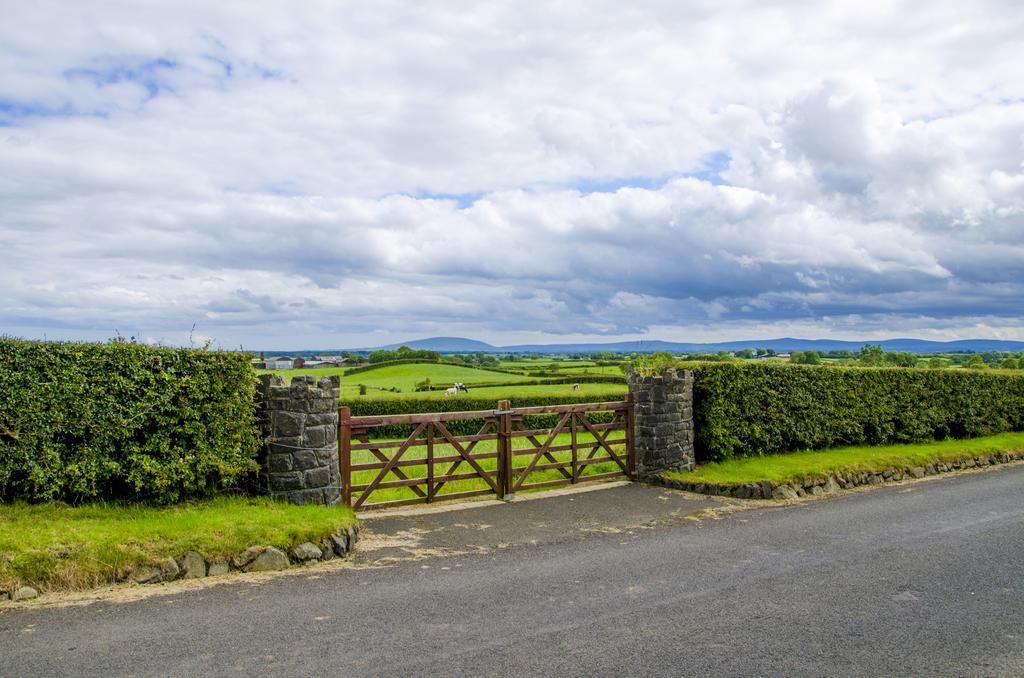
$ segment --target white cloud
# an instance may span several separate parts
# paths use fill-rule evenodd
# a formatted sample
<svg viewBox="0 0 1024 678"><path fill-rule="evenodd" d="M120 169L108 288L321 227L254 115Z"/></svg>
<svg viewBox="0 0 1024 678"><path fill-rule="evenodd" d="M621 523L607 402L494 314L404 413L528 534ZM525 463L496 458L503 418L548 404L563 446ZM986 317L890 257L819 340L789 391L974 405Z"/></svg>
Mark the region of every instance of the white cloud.
<svg viewBox="0 0 1024 678"><path fill-rule="evenodd" d="M489 3L470 12L461 4L376 3L357 7L308 2L301 9L227 2L154 7L40 2L8 12L0 31L0 224L6 267L0 279L0 330L11 334L100 337L120 331L179 343L194 323L226 345L278 342L329 346L455 332L495 340L551 336L736 336L799 327L806 334L1002 333L1022 337L1019 301L1024 279L1024 88L1013 67L1024 57L1019 37L1024 18L1012 2L990 1L965 7L839 2L766 6L761 3Z"/></svg>

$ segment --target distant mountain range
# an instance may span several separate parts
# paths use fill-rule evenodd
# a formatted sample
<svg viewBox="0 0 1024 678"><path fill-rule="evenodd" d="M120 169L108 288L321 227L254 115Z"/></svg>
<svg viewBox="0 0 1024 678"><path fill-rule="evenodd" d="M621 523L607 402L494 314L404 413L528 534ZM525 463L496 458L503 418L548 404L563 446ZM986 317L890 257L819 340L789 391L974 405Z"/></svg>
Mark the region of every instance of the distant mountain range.
<svg viewBox="0 0 1024 678"><path fill-rule="evenodd" d="M522 345L496 346L480 341L457 337L434 337L384 346L376 348L393 350L403 346L416 349L437 351L441 353L540 353L545 354L610 352L625 353L650 353L662 351L674 353L716 353L720 351L735 351L747 348L770 348L778 352L787 352L809 350L825 351L842 350L857 351L866 344L881 345L884 350L926 354L930 353L1010 351L1024 351L1024 341L1012 341L988 339L976 339L942 342L908 338L900 338L878 341L845 341L825 339L808 339L788 338L708 343L689 343L658 341L634 341L602 343L530 344ZM324 351L292 351L283 353L313 354ZM356 351L378 350L363 348Z"/></svg>
<svg viewBox="0 0 1024 678"><path fill-rule="evenodd" d="M423 350L432 350L447 353L498 352L503 350L484 342L460 337L433 337L399 344L395 344L379 347L385 350L394 350L402 346L407 346L412 349Z"/></svg>

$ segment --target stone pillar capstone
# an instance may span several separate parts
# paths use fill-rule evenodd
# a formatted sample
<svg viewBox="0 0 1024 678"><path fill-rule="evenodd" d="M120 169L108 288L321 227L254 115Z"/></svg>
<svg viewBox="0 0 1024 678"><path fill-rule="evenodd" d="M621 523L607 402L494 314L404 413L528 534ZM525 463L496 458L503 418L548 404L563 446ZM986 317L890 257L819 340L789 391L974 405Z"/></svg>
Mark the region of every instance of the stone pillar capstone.
<svg viewBox="0 0 1024 678"><path fill-rule="evenodd" d="M338 376L323 377L318 382L311 376L296 376L288 386L279 375L260 375L258 394L258 416L264 439L261 460L262 471L267 481L266 488L270 495L296 504L319 503L334 505L342 501L337 446L340 380Z"/></svg>
<svg viewBox="0 0 1024 678"><path fill-rule="evenodd" d="M662 374L643 376L632 370L628 376L628 387L635 404L635 440L636 476L640 479L649 478L667 470L691 470L695 467L693 401L693 377L691 371L668 369Z"/></svg>

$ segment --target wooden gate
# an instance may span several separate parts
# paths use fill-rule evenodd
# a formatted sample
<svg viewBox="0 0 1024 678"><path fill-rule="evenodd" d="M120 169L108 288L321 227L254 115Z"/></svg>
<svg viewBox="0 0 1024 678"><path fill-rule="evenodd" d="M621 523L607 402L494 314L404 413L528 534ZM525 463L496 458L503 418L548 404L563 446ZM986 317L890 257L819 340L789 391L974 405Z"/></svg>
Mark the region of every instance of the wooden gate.
<svg viewBox="0 0 1024 678"><path fill-rule="evenodd" d="M500 401L496 410L352 417L348 407L339 408L339 459L344 503L357 509L429 502L488 494L507 499L517 491L571 484L586 480L622 476L632 479L634 471L634 417L632 399L628 396L624 401L516 408L510 408L508 401ZM541 427L535 422L546 416L554 425ZM402 435L395 436L396 427L403 427Z"/></svg>

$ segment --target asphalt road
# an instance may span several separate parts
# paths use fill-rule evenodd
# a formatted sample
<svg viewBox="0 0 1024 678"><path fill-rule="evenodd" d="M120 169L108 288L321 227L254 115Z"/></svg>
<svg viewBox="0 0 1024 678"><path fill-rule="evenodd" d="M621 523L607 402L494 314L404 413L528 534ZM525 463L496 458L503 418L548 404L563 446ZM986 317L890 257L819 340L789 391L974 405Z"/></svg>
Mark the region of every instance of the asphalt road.
<svg viewBox="0 0 1024 678"><path fill-rule="evenodd" d="M606 531L570 527L516 540L507 535L490 546L478 534L471 553L460 554L452 529L484 534L497 512L527 510L547 527L564 517L568 499L542 500L488 509L474 509L409 525L373 523L363 567L220 586L128 603L13 610L0 614L0 674L14 676L87 675L654 675L1024 675L1024 465L774 508L761 508L693 521L674 510L671 520L628 519L630 505L675 501L653 488L617 488L572 501L617 503L618 525ZM442 547L401 549L402 539L420 544L433 530L447 534Z"/></svg>

